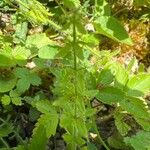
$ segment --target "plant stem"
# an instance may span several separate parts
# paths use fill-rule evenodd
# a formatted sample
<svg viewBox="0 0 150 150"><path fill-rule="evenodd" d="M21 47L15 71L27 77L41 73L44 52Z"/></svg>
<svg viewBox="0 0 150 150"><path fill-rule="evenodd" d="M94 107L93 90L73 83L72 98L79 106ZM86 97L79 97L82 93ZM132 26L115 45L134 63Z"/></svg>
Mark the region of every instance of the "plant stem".
<svg viewBox="0 0 150 150"><path fill-rule="evenodd" d="M75 23L76 17L74 13L73 15L73 39L72 43L73 53L73 59L74 63L73 61L74 75L74 81L75 95L75 121L77 118L77 102L78 98L77 85L77 63L76 48L76 41L77 43L76 39L77 41L76 36L77 36L76 33L76 27ZM74 129L74 135L76 138L76 132L75 134L76 129ZM77 147L77 145L75 145L75 150Z"/></svg>
<svg viewBox="0 0 150 150"><path fill-rule="evenodd" d="M64 9L58 1L59 0L55 0L55 1L61 9L64 14L66 15L66 13Z"/></svg>
<svg viewBox="0 0 150 150"><path fill-rule="evenodd" d="M75 19L75 13L73 16L73 40L72 44L73 48L73 53L74 67L73 66L75 74L74 77L75 79L74 84L75 88L75 92L76 98L78 94L77 93L77 58L76 54L77 56L76 51L76 41L77 43L76 34L76 28L75 21L76 17Z"/></svg>
<svg viewBox="0 0 150 150"><path fill-rule="evenodd" d="M73 17L73 50L74 64L74 68L75 72L77 69L77 65L76 52L76 32L75 19L75 14Z"/></svg>
<svg viewBox="0 0 150 150"><path fill-rule="evenodd" d="M93 117L92 121L93 119L92 123L93 121L93 126L97 135L99 142L104 146L106 150L111 150L109 148L104 141L100 135L95 121L95 118Z"/></svg>
<svg viewBox="0 0 150 150"><path fill-rule="evenodd" d="M92 121L92 125L97 135L99 143L100 143L104 146L106 150L111 150L109 148L104 141L100 135L99 131L98 130L97 125L95 121L96 120L94 115L93 117L92 115L91 119ZM88 100L88 104L87 102L89 108L91 108L90 100Z"/></svg>

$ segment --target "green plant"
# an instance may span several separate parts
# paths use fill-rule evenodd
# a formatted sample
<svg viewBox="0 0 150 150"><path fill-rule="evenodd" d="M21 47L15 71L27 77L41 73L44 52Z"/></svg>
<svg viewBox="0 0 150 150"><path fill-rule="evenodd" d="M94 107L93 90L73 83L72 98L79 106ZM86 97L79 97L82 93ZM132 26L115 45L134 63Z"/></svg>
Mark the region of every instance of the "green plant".
<svg viewBox="0 0 150 150"><path fill-rule="evenodd" d="M19 8L13 18L14 25L16 30L13 36L0 35L1 40L0 45L0 66L3 72L0 76L0 84L1 102L4 108L9 106L13 109L14 105L18 106L30 105L30 110L34 108L38 118L33 131L33 135L31 141L23 141L16 149L21 150L30 149L28 150L42 149L46 149L47 140L56 134L58 126L65 130L63 137L67 145L67 149L71 150L82 149L97 149L91 141L88 133L96 133L98 142L108 150L110 149L101 136L101 134L96 124L96 109L92 107L93 99L97 99L101 103L114 107L112 115L115 120L115 124L122 137L126 137L124 142L136 149L135 141L143 136L149 138L148 135L150 131L149 121L150 115L148 106L144 97L150 91L150 74L146 72L131 72L135 62L132 60L128 68L118 63L113 59L119 52L98 51L97 48L102 35L124 44L132 45L132 41L125 30L115 17L111 16L110 5L104 0L99 1L95 0L92 4L88 1L83 1L82 3L78 0L65 0L60 2L56 0L56 5L59 9L58 13L54 14L50 12L39 2L35 0L29 1L16 0L14 3L18 2ZM29 22L33 25L38 24L52 27L51 31L55 28L55 34L48 37L46 33L37 33L33 35L27 35L27 31ZM53 99L49 99L42 87L43 81L40 73L41 69L45 74L52 73L55 78L53 86L49 84L47 92L53 91ZM137 136L127 137L130 130L132 130L132 124L125 122L124 119L129 117L130 115L141 126L138 130L142 130ZM53 15L55 15L59 18L59 13L65 21L60 21L59 25L53 20ZM26 66L30 60L35 65L34 69ZM98 62L92 63L90 57L94 57ZM149 148L149 145L141 146L142 150ZM31 93L32 88L39 92ZM7 149L9 146L1 139ZM4 136L10 133L3 130L5 132ZM90 5L94 6L95 9L91 9ZM140 144L149 144L147 141ZM37 112L40 112L40 118L39 116ZM5 109L8 113L10 110ZM92 16L88 16L91 12ZM56 38L60 38L59 42Z"/></svg>

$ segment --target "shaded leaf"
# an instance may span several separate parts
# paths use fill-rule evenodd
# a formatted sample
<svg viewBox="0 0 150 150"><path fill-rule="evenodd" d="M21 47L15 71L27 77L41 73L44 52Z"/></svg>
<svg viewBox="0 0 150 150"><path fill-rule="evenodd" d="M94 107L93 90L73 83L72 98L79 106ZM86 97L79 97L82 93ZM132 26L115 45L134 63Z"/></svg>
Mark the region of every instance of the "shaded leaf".
<svg viewBox="0 0 150 150"><path fill-rule="evenodd" d="M118 21L118 20L113 17L106 16L102 16L100 17L96 20L94 24L97 32L106 36L112 39L125 44L132 45L132 41L129 37L126 31L123 27Z"/></svg>
<svg viewBox="0 0 150 150"><path fill-rule="evenodd" d="M104 87L106 88L102 88L96 96L96 98L100 101L104 103L108 104L112 105L110 104L116 103L122 101L125 97L125 93L121 90L117 88L113 87Z"/></svg>
<svg viewBox="0 0 150 150"><path fill-rule="evenodd" d="M149 119L150 115L148 109L148 107L144 100L139 98L133 97L127 97L125 98L121 101L120 102L121 107L129 113L132 113L130 114L134 115L134 117L146 119Z"/></svg>
<svg viewBox="0 0 150 150"><path fill-rule="evenodd" d="M131 137L127 137L125 138L125 142L130 145L136 150L149 150L150 148L150 132L140 131L136 134L136 135Z"/></svg>

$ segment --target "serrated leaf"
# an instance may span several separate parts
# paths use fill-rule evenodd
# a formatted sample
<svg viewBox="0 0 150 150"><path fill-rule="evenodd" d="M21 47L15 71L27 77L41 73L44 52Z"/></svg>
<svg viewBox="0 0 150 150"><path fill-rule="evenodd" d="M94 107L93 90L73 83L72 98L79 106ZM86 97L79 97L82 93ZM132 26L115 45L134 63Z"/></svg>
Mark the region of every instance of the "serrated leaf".
<svg viewBox="0 0 150 150"><path fill-rule="evenodd" d="M127 137L125 138L125 142L130 145L136 150L149 150L150 148L150 132L143 131L139 131L136 135L131 137Z"/></svg>
<svg viewBox="0 0 150 150"><path fill-rule="evenodd" d="M11 101L10 97L8 95L4 95L1 99L2 104L5 105L9 105Z"/></svg>
<svg viewBox="0 0 150 150"><path fill-rule="evenodd" d="M29 89L29 88L31 84L35 86L39 86L37 85L41 84L41 78L36 74L29 71L28 69L24 68L17 68L15 72L15 75L19 78L20 78L17 83L17 90L20 92L24 92Z"/></svg>
<svg viewBox="0 0 150 150"><path fill-rule="evenodd" d="M125 115L119 112L115 113L115 117L114 115L115 119L115 124L119 132L122 136L125 136L131 128L130 126L126 124L123 120L125 116Z"/></svg>
<svg viewBox="0 0 150 150"><path fill-rule="evenodd" d="M31 84L35 86L37 86L41 84L41 78L36 74L33 73L29 75L29 79L30 83Z"/></svg>
<svg viewBox="0 0 150 150"><path fill-rule="evenodd" d="M9 78L11 79L6 80L2 78L0 78L0 93L4 93L9 91L13 89L15 87L17 79L12 75L13 76Z"/></svg>
<svg viewBox="0 0 150 150"><path fill-rule="evenodd" d="M26 22L22 22L18 23L15 27L15 37L24 41L26 40L26 36L28 31L28 23Z"/></svg>
<svg viewBox="0 0 150 150"><path fill-rule="evenodd" d="M11 67L15 65L16 64L12 56L12 48L10 46L6 45L7 46L3 46L3 47L0 51L0 67Z"/></svg>
<svg viewBox="0 0 150 150"><path fill-rule="evenodd" d="M17 106L21 106L22 104L21 97L12 97L11 99L13 104Z"/></svg>
<svg viewBox="0 0 150 150"><path fill-rule="evenodd" d="M38 54L39 58L46 59L54 59L56 54L58 53L58 49L55 47L49 46L45 46L41 48L40 48L38 52Z"/></svg>
<svg viewBox="0 0 150 150"><path fill-rule="evenodd" d="M33 46L34 47L41 48L47 45L54 45L54 42L53 42L47 37L45 33L36 33L36 34L28 36L26 42L26 46L28 47L32 47Z"/></svg>
<svg viewBox="0 0 150 150"><path fill-rule="evenodd" d="M19 78L27 78L25 77L29 76L29 70L26 68L16 68L15 73L15 75Z"/></svg>
<svg viewBox="0 0 150 150"><path fill-rule="evenodd" d="M12 97L19 97L20 96L18 92L16 90L12 90L9 92L9 96Z"/></svg>
<svg viewBox="0 0 150 150"><path fill-rule="evenodd" d="M45 128L46 132L47 138L49 138L53 135L55 135L58 123L58 115L55 111L55 113L51 114L53 113L42 114L38 120L38 122L36 124L36 128L34 129L34 133L36 133L36 129L37 130L39 126L43 126Z"/></svg>
<svg viewBox="0 0 150 150"><path fill-rule="evenodd" d="M73 134L73 132L77 132L75 133L79 136L77 137L87 137L87 130L85 121L81 120L83 119L77 118L79 119L74 119L74 117L64 114L65 115L62 115L60 124L62 124L60 125L68 131L68 132Z"/></svg>
<svg viewBox="0 0 150 150"><path fill-rule="evenodd" d="M24 47L20 46L17 46L13 49L12 54L14 58L14 59L19 60L25 60L29 58L27 57L29 57L31 53L30 50Z"/></svg>
<svg viewBox="0 0 150 150"><path fill-rule="evenodd" d="M145 96L143 95L150 91L150 74L138 74L131 78L127 84L127 86L126 90L128 95L131 96Z"/></svg>
<svg viewBox="0 0 150 150"><path fill-rule="evenodd" d="M102 88L96 96L97 99L102 102L110 105L114 103L116 103L122 101L125 97L125 93L121 90L117 88L113 87L104 87L106 88Z"/></svg>
<svg viewBox="0 0 150 150"><path fill-rule="evenodd" d="M134 117L146 119L149 119L150 115L148 111L148 107L144 100L139 98L133 97L127 97L125 98L121 101L120 102L121 107L129 113L131 113Z"/></svg>
<svg viewBox="0 0 150 150"><path fill-rule="evenodd" d="M142 126L142 128L146 131L150 131L150 120L138 118L136 117L135 119L138 124Z"/></svg>
<svg viewBox="0 0 150 150"><path fill-rule="evenodd" d="M129 75L125 68L119 64L117 62L116 64L116 70L117 68L115 75L115 79L114 86L118 88L123 90L128 80L129 76Z"/></svg>
<svg viewBox="0 0 150 150"><path fill-rule="evenodd" d="M19 79L16 85L17 86L17 90L20 92L24 92L29 89L30 85L30 83L28 79L24 78L20 79Z"/></svg>
<svg viewBox="0 0 150 150"><path fill-rule="evenodd" d="M97 84L101 84L102 86L105 85L103 86L111 84L113 82L114 76L111 72L111 71L107 69L103 69L100 73L97 80Z"/></svg>
<svg viewBox="0 0 150 150"><path fill-rule="evenodd" d="M44 114L49 113L56 113L54 109L52 107L52 103L51 105L50 101L46 100L41 100L37 102L36 105L37 110L41 112L42 113L46 113Z"/></svg>
<svg viewBox="0 0 150 150"><path fill-rule="evenodd" d="M132 41L129 37L126 31L123 27L118 21L118 20L113 17L107 16L102 16L98 18L94 23L95 27L97 32L106 36L112 39L125 44L132 45Z"/></svg>
<svg viewBox="0 0 150 150"><path fill-rule="evenodd" d="M45 127L41 125L39 126L38 127L31 140L31 142L28 149L31 150L39 150L37 149L41 150L45 150L46 148L48 138L47 138L46 134L46 130L42 127Z"/></svg>

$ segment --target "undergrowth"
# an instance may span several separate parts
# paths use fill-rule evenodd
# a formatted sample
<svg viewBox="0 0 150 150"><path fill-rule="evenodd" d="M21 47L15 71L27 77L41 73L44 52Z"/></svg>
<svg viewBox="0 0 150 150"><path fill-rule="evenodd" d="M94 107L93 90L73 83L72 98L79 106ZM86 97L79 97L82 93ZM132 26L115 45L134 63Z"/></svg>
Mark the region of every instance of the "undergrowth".
<svg viewBox="0 0 150 150"><path fill-rule="evenodd" d="M131 47L134 43L123 26L119 21L116 16L111 13L111 3L104 0L82 0L65 0L61 1L57 0L52 1L22 0L3 0L0 4L2 13L1 18L1 24L5 24L0 33L0 115L0 148L3 150L13 149L18 150L43 150L50 149L48 146L50 140L55 137L57 132L62 130L61 137L65 142L65 149L72 150L89 150L104 149L109 150L113 149L130 150L150 150L150 119L149 102L146 98L150 90L150 72L145 70L142 64L136 67L138 61L134 56L128 63L121 64L116 59L120 53L119 50L112 51L99 49L99 45L101 44L104 37L109 38L114 41ZM100 107L107 107L110 118L114 124L113 133L107 137L103 137L100 128L102 122L105 122L105 114L101 113L102 111ZM141 1L137 0L132 4L136 7L145 7L150 10L150 4L148 0ZM4 16L10 12L10 18L7 16L10 21L6 22ZM148 19L149 13L144 13L141 15ZM98 124L98 114L102 114Z"/></svg>

